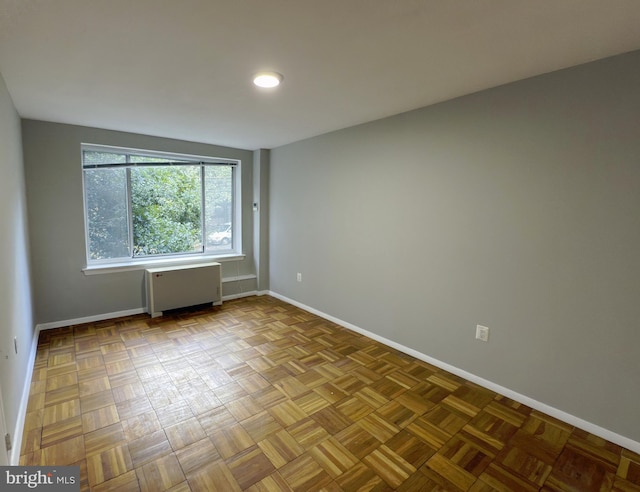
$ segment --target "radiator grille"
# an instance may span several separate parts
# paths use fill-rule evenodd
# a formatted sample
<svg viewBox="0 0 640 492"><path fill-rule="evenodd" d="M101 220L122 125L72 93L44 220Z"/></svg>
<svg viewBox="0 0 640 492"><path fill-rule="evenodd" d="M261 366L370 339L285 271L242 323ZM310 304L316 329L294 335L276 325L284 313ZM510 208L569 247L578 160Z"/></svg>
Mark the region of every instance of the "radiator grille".
<svg viewBox="0 0 640 492"><path fill-rule="evenodd" d="M221 275L221 265L217 263L208 263L204 264L175 267L146 269L147 310L152 317L161 316L163 311L207 303L220 304L222 300Z"/></svg>

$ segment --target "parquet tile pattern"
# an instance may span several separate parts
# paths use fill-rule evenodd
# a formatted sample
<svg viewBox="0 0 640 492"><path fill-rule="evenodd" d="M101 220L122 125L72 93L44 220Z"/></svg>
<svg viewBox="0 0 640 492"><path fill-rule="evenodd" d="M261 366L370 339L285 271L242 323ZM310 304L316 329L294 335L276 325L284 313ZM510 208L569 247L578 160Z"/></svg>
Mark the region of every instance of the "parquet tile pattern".
<svg viewBox="0 0 640 492"><path fill-rule="evenodd" d="M154 320L144 315L44 331L40 336L22 442L21 465L80 465L83 490L106 491L371 491L632 491L640 491L640 456L455 376L266 295L225 302L222 306L181 311Z"/></svg>

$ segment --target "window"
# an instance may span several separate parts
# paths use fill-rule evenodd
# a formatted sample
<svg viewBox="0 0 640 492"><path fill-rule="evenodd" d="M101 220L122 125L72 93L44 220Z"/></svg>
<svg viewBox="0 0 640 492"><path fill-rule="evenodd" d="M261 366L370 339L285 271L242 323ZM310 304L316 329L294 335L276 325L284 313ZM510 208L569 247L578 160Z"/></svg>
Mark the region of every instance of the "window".
<svg viewBox="0 0 640 492"><path fill-rule="evenodd" d="M82 156L88 264L122 262L181 255L228 254L239 251L239 198L238 183L239 161L141 151L98 146L82 145Z"/></svg>

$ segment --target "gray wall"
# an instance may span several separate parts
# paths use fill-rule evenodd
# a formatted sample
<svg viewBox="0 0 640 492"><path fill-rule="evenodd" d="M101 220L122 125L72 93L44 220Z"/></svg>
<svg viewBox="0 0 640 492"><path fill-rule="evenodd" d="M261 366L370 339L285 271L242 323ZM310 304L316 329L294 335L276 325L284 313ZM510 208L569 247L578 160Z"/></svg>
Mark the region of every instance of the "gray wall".
<svg viewBox="0 0 640 492"><path fill-rule="evenodd" d="M254 151L253 172L253 206L258 208L253 210L254 230L254 263L256 264L257 282L257 290L261 292L267 291L269 287L268 250L268 224L269 202L268 190L269 184L269 160L270 152L267 148Z"/></svg>
<svg viewBox="0 0 640 492"><path fill-rule="evenodd" d="M408 113L273 149L270 167L270 290L639 442L640 362L640 51L511 84ZM489 344L474 340L476 323L491 327ZM296 283L296 272L303 273L303 283Z"/></svg>
<svg viewBox="0 0 640 492"><path fill-rule="evenodd" d="M255 274L253 255L253 229L251 212L253 155L250 151L77 126L29 120L23 120L22 129L32 257L35 307L35 319L37 323L49 323L142 308L146 305L142 270L86 276L82 271L86 261L80 143L91 143L153 150L242 159L243 247L246 257L244 261L223 263L223 276ZM225 295L234 293L241 287L225 283L223 290ZM242 291L255 290L255 281L242 281Z"/></svg>
<svg viewBox="0 0 640 492"><path fill-rule="evenodd" d="M29 354L33 340L34 330L29 265L29 255L27 219L20 121L3 79L0 74L0 171L2 176L0 180L0 376L0 386L8 430L16 441L15 435L19 409L24 387L31 382L25 380L24 375L28 373ZM14 337L17 341L18 353L14 352ZM19 448L20 442L14 442L14 450Z"/></svg>

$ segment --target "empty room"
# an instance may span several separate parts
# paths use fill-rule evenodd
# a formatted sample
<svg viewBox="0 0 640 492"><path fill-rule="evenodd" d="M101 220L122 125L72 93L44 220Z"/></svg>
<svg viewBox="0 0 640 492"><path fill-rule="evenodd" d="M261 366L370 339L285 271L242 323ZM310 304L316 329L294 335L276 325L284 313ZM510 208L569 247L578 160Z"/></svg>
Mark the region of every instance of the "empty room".
<svg viewBox="0 0 640 492"><path fill-rule="evenodd" d="M0 435L0 490L30 490L55 484L56 490L109 491L626 491L640 490L640 4L635 0L323 0L184 0L0 0Z"/></svg>

